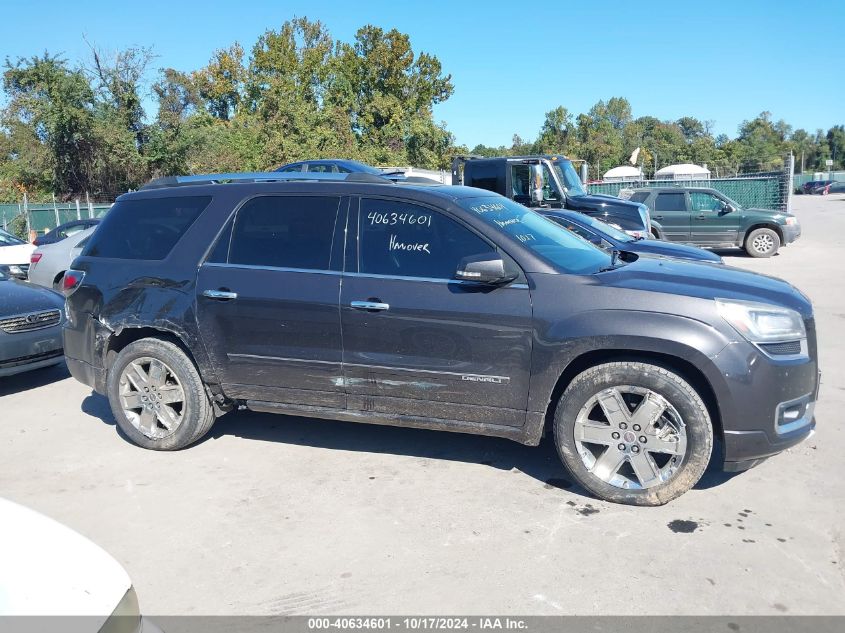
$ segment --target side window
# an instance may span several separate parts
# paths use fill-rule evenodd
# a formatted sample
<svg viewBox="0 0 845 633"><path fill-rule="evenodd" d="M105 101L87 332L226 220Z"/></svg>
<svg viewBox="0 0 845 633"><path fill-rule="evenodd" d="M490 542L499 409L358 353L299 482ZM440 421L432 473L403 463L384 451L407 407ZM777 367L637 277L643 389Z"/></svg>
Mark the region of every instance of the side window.
<svg viewBox="0 0 845 633"><path fill-rule="evenodd" d="M333 166L330 164L309 164L308 167L308 173L333 173Z"/></svg>
<svg viewBox="0 0 845 633"><path fill-rule="evenodd" d="M561 201L562 197L552 176L548 167L544 165L543 168L543 198L547 201Z"/></svg>
<svg viewBox="0 0 845 633"><path fill-rule="evenodd" d="M685 193L660 193L657 197L655 205L655 211L686 211Z"/></svg>
<svg viewBox="0 0 845 633"><path fill-rule="evenodd" d="M720 210L723 204L721 200L712 194L704 192L690 192L691 208L693 212L698 212L707 211L711 212Z"/></svg>
<svg viewBox="0 0 845 633"><path fill-rule="evenodd" d="M177 242L211 201L211 196L175 196L171 197L122 200L115 203L91 238L85 251L85 256L140 260L161 260L167 257Z"/></svg>
<svg viewBox="0 0 845 633"><path fill-rule="evenodd" d="M515 164L510 166L511 172L511 196L515 201L520 202L530 201L530 166L526 164Z"/></svg>
<svg viewBox="0 0 845 633"><path fill-rule="evenodd" d="M206 261L210 263L226 263L228 259L228 255L231 236L233 223L233 218L230 218L221 232Z"/></svg>
<svg viewBox="0 0 845 633"><path fill-rule="evenodd" d="M489 252L495 250L487 242L462 225L442 214L423 207L403 202L362 198L359 225L359 272L369 274L444 279L452 279L460 261L465 257Z"/></svg>
<svg viewBox="0 0 845 633"><path fill-rule="evenodd" d="M637 203L644 203L650 194L650 192L643 191L641 192L637 192L633 193L629 199L630 200Z"/></svg>
<svg viewBox="0 0 845 633"><path fill-rule="evenodd" d="M484 189L496 192L498 189L498 176L495 164L491 163L484 163L480 164L470 161L464 165L464 185Z"/></svg>
<svg viewBox="0 0 845 633"><path fill-rule="evenodd" d="M282 173L302 172L302 164L294 164L279 170L278 171Z"/></svg>
<svg viewBox="0 0 845 633"><path fill-rule="evenodd" d="M338 196L263 196L247 201L237 213L230 243L228 262L232 264L320 270L329 269L333 233L340 200Z"/></svg>

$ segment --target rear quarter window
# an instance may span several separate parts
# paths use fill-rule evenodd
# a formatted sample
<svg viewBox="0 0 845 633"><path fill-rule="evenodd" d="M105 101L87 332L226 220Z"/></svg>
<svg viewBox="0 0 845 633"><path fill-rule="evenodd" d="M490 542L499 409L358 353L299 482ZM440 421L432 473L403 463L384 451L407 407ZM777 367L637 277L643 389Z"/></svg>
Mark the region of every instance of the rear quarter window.
<svg viewBox="0 0 845 633"><path fill-rule="evenodd" d="M629 199L630 201L638 203L644 203L649 196L651 192L634 192Z"/></svg>
<svg viewBox="0 0 845 633"><path fill-rule="evenodd" d="M211 201L211 196L174 197L118 201L111 209L89 241L82 255L94 257L145 260L161 260L167 257L175 245Z"/></svg>

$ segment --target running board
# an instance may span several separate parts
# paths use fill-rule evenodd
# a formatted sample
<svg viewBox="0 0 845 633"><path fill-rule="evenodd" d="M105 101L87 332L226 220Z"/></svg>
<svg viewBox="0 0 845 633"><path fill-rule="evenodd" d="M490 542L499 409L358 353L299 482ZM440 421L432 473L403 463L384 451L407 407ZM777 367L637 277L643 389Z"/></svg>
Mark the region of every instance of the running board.
<svg viewBox="0 0 845 633"><path fill-rule="evenodd" d="M526 441L525 427L519 427L415 416L366 411L342 410L324 407L281 403L253 400L243 401L247 409L256 412L274 413L305 417L383 425L415 428L491 436L509 439L522 443L537 443Z"/></svg>

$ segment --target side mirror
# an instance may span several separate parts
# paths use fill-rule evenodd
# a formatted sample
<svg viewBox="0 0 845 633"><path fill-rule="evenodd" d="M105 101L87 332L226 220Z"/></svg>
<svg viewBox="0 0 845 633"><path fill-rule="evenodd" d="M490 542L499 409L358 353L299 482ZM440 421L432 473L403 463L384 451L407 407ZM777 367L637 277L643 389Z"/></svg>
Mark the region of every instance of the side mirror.
<svg viewBox="0 0 845 633"><path fill-rule="evenodd" d="M506 283L513 280L515 276L509 276L505 273L504 262L502 258L496 253L491 252L484 254L466 257L461 260L455 274L455 278L459 280L473 281L485 284L496 285Z"/></svg>
<svg viewBox="0 0 845 633"><path fill-rule="evenodd" d="M735 209L733 205L729 204L723 204L721 211L723 213L730 213L735 211Z"/></svg>
<svg viewBox="0 0 845 633"><path fill-rule="evenodd" d="M543 188L543 168L541 164L530 164L530 192L532 204L538 205L542 205L544 201Z"/></svg>

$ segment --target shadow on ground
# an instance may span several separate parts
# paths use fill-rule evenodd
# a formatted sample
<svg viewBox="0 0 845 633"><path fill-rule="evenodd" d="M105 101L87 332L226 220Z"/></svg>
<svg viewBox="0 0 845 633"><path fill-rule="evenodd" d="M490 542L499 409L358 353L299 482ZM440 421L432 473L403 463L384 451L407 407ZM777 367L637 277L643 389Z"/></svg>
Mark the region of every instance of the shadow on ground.
<svg viewBox="0 0 845 633"><path fill-rule="evenodd" d="M509 471L519 471L542 483L547 488L561 488L585 497L591 496L571 479L560 462L552 439L546 436L538 447L526 446L506 439L458 433L319 419L245 411L233 411L218 419L207 437L199 443L229 435L251 440L283 443L331 450L398 455L472 463ZM720 485L732 478L736 474L721 472L721 449L717 444L707 470L695 489L707 489ZM105 424L117 426L106 398L93 393L82 402L83 412L101 419ZM125 440L129 440L117 427L119 435Z"/></svg>
<svg viewBox="0 0 845 633"><path fill-rule="evenodd" d="M60 364L40 369L32 370L10 376L0 378L0 397L34 389L68 378L70 375L63 360Z"/></svg>

